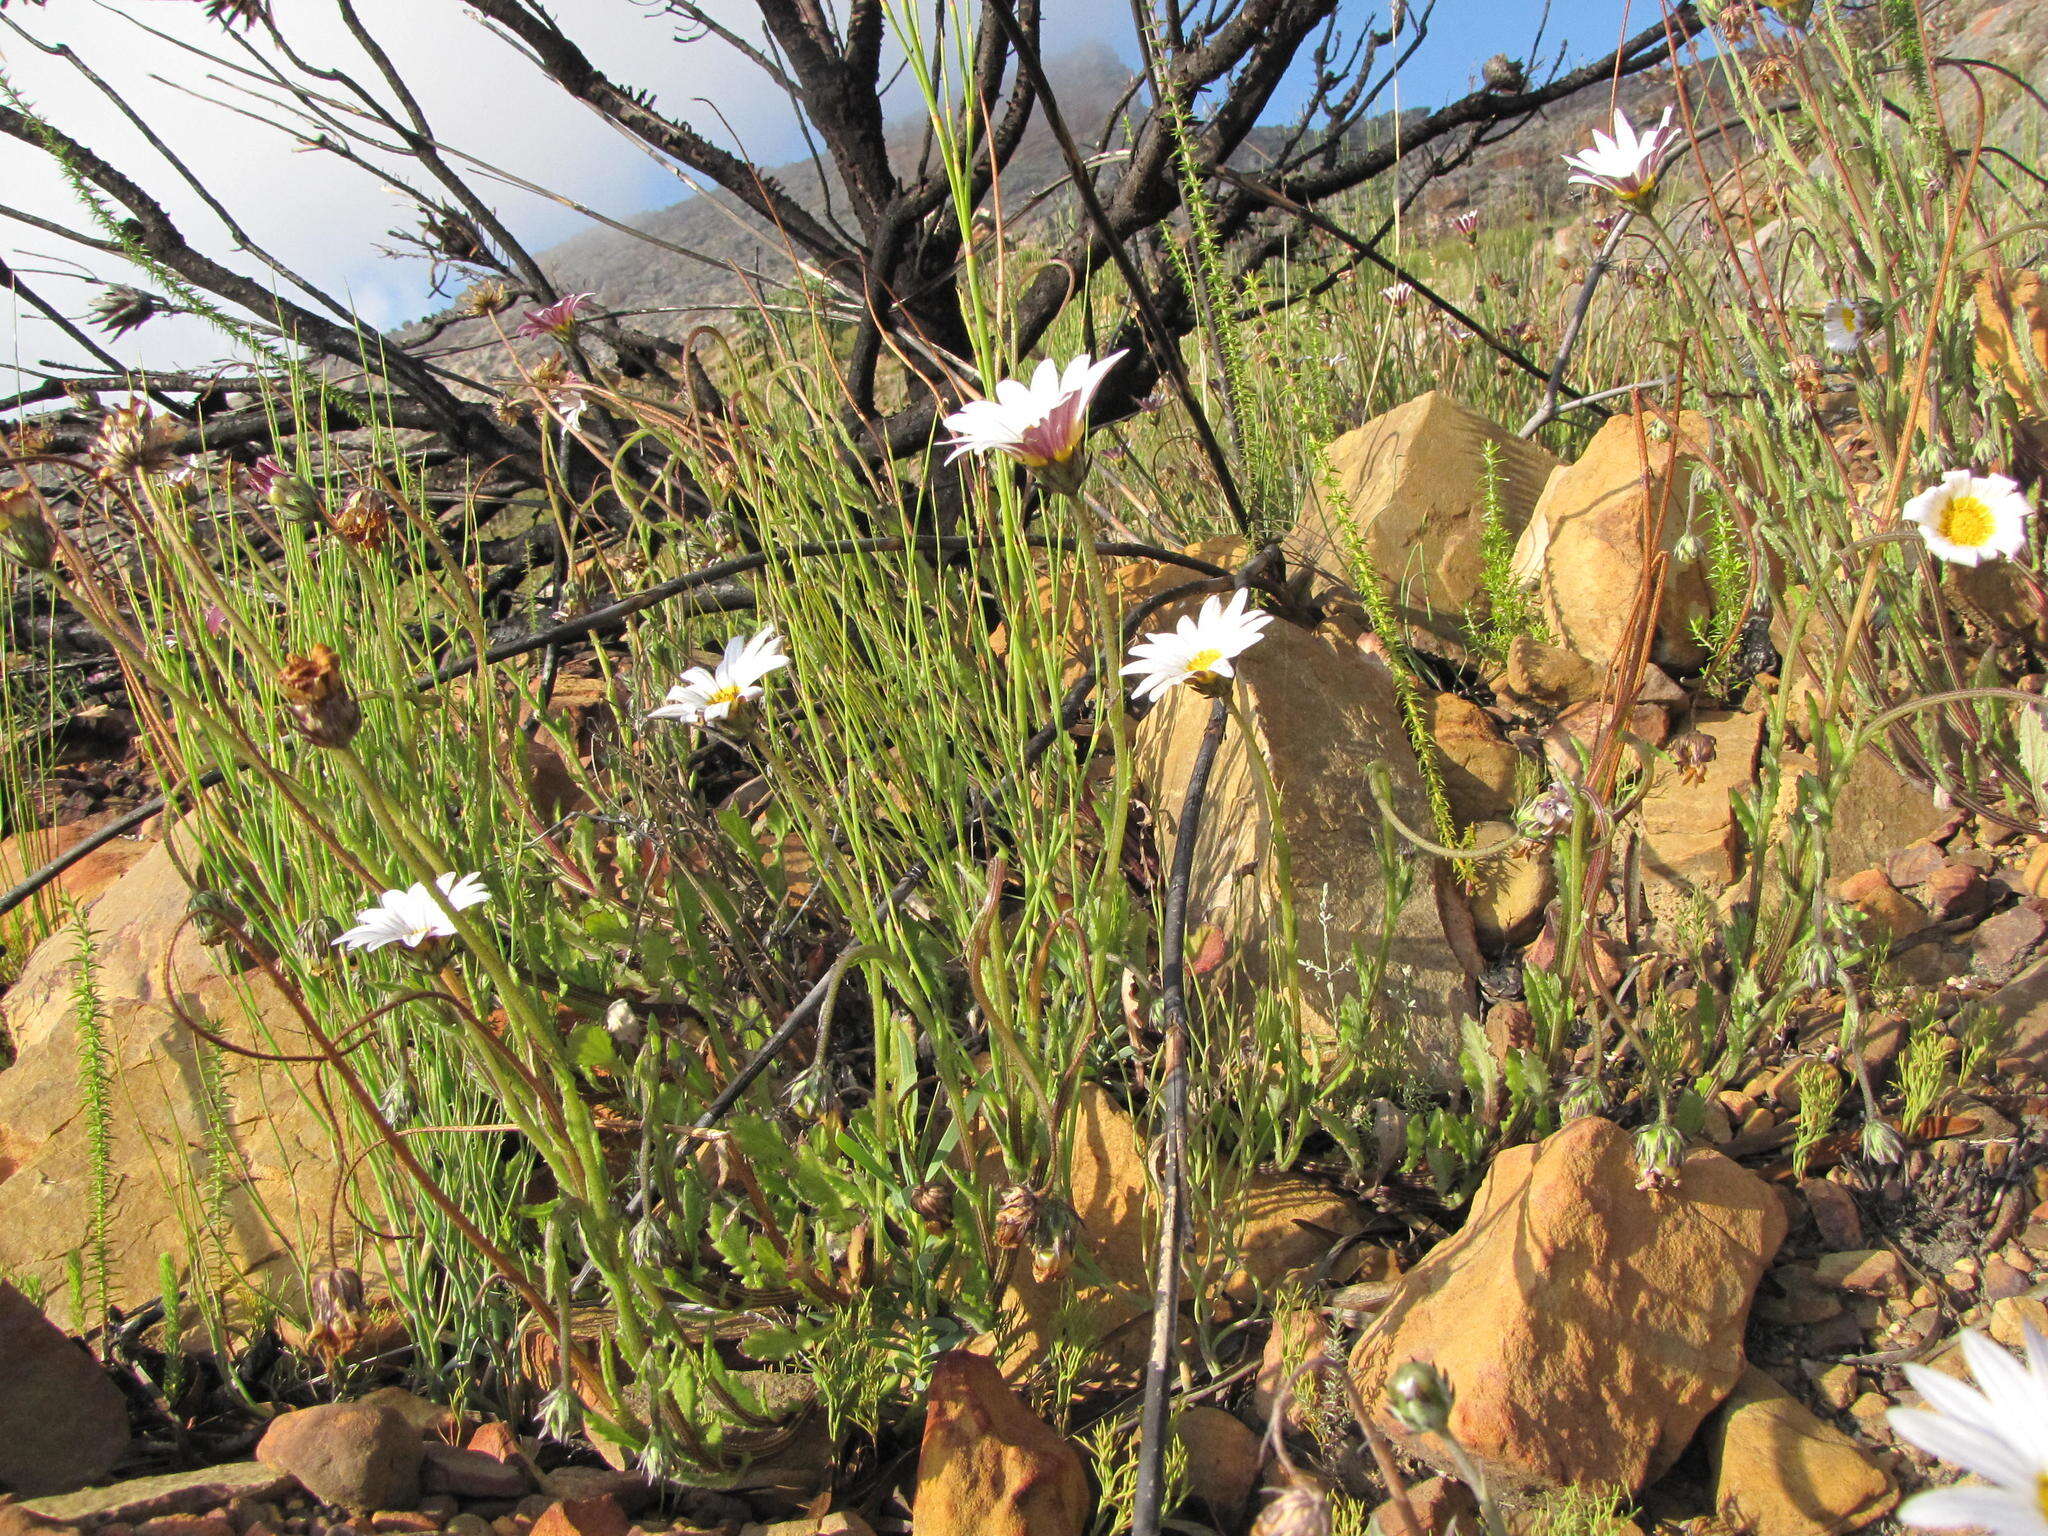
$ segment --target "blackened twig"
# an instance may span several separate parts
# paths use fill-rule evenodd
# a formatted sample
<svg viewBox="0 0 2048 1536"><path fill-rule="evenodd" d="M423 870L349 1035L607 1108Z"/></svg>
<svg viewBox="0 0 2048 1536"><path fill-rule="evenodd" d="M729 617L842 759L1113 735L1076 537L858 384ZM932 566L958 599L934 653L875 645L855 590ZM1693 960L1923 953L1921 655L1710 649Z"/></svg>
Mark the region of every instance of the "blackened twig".
<svg viewBox="0 0 2048 1536"><path fill-rule="evenodd" d="M1231 713L1228 694L1216 697L1185 790L1162 918L1161 949L1162 1006L1165 1034L1162 1048L1161 1211L1155 1263L1151 1344L1144 1375L1133 1527L1134 1536L1158 1536L1164 1492L1170 1378L1177 1337L1182 1254L1188 1239L1185 1173L1188 1104L1187 1015L1185 987L1184 930L1193 859L1208 782Z"/></svg>

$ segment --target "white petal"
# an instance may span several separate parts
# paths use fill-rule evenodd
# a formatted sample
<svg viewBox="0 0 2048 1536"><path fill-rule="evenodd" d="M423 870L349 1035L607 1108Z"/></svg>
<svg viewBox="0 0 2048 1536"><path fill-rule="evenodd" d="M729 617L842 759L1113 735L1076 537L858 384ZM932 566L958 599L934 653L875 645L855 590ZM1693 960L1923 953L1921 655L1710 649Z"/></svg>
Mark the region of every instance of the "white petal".
<svg viewBox="0 0 2048 1536"><path fill-rule="evenodd" d="M1970 1421L1916 1409L1894 1408L1886 1416L1893 1432L1950 1464L1998 1483L2010 1485L2031 1483L2034 1473L2017 1451L1995 1433Z"/></svg>
<svg viewBox="0 0 2048 1536"><path fill-rule="evenodd" d="M1925 1491L1907 1500L1897 1511L1900 1522L1911 1527L1948 1529L1975 1528L1993 1532L2000 1536L2041 1536L2048 1531L2048 1520L2040 1512L2038 1502L2004 1489L1973 1486L1962 1486Z"/></svg>

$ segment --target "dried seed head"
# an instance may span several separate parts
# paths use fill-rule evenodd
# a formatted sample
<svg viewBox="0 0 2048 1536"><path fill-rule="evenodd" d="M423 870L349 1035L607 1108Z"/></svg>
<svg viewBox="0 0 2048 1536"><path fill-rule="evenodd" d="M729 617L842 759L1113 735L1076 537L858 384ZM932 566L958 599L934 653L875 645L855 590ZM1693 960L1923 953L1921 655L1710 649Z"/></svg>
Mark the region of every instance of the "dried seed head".
<svg viewBox="0 0 2048 1536"><path fill-rule="evenodd" d="M1422 1361L1409 1361L1390 1376L1386 1388L1389 1408L1403 1426L1416 1433L1444 1433L1447 1429L1455 1396L1448 1382L1434 1366Z"/></svg>
<svg viewBox="0 0 2048 1536"><path fill-rule="evenodd" d="M928 1232L938 1235L952 1228L955 1195L953 1185L943 1180L930 1180L918 1186L909 1196L909 1204L922 1220Z"/></svg>
<svg viewBox="0 0 2048 1536"><path fill-rule="evenodd" d="M248 26L261 22L267 25L270 19L269 0L206 0L206 13L209 19L229 27Z"/></svg>
<svg viewBox="0 0 2048 1536"><path fill-rule="evenodd" d="M994 1239L1000 1249L1015 1249L1024 1245L1037 1225L1040 1197L1023 1184L1012 1184L1003 1193L995 1220Z"/></svg>
<svg viewBox="0 0 2048 1536"><path fill-rule="evenodd" d="M35 496L25 487L17 487L0 493L0 554L33 571L48 571L54 562L54 535Z"/></svg>
<svg viewBox="0 0 2048 1536"><path fill-rule="evenodd" d="M331 525L335 535L352 548L368 553L382 549L389 539L392 525L389 500L380 492L365 488L352 491Z"/></svg>
<svg viewBox="0 0 2048 1536"><path fill-rule="evenodd" d="M1715 739L1695 727L1681 733L1671 741L1667 749L1683 781L1696 786L1704 781L1706 768L1714 762L1719 751Z"/></svg>
<svg viewBox="0 0 2048 1536"><path fill-rule="evenodd" d="M94 322L112 336L118 337L139 327L166 310L167 306L157 296L125 284L116 284L108 287L92 304L89 311Z"/></svg>
<svg viewBox="0 0 2048 1536"><path fill-rule="evenodd" d="M330 647L319 643L306 654L290 656L278 677L293 724L306 739L317 746L335 748L349 745L362 725L361 709L349 691L340 670L337 655Z"/></svg>
<svg viewBox="0 0 2048 1536"><path fill-rule="evenodd" d="M1486 60L1482 66L1482 81L1488 90L1501 94L1515 94L1525 89L1527 82L1526 67L1504 53L1497 53Z"/></svg>
<svg viewBox="0 0 2048 1536"><path fill-rule="evenodd" d="M32 422L21 424L6 434L5 440L10 454L16 457L26 457L38 455L48 450L55 441L55 434L48 426Z"/></svg>
<svg viewBox="0 0 2048 1536"><path fill-rule="evenodd" d="M1328 1536L1331 1527L1327 1498L1321 1490L1304 1479L1296 1478L1265 1506L1251 1528L1251 1536Z"/></svg>
<svg viewBox="0 0 2048 1536"><path fill-rule="evenodd" d="M1795 388L1802 399L1809 404L1817 402L1828 392L1827 380L1817 360L1810 355L1801 354L1792 362L1792 378Z"/></svg>
<svg viewBox="0 0 2048 1536"><path fill-rule="evenodd" d="M148 404L138 401L108 412L90 452L99 466L99 478L109 481L145 474L165 474L177 468L180 462L173 446L179 431L175 426L158 418Z"/></svg>
<svg viewBox="0 0 2048 1536"><path fill-rule="evenodd" d="M507 284L494 279L477 282L462 293L454 306L457 313L466 318L482 318L502 311L514 301L514 294Z"/></svg>

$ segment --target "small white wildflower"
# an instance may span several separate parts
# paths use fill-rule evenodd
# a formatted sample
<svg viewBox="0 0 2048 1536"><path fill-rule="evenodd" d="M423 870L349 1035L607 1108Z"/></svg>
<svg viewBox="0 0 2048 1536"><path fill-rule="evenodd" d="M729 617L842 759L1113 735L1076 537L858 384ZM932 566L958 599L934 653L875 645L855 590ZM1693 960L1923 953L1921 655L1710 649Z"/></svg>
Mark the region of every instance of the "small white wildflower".
<svg viewBox="0 0 2048 1536"><path fill-rule="evenodd" d="M1196 616L1183 616L1174 630L1153 632L1134 644L1122 674L1139 679L1132 691L1135 699L1157 698L1181 683L1191 683L1206 692L1233 675L1233 660L1259 641L1272 615L1248 608L1251 593L1239 588L1226 606L1219 595L1210 596Z"/></svg>
<svg viewBox="0 0 2048 1536"><path fill-rule="evenodd" d="M1918 526L1928 549L1941 560L1972 567L1992 558L2016 556L2024 549L2033 509L2012 479L1997 475L1978 477L1965 470L1954 470L1944 474L1940 482L1907 502L1902 515Z"/></svg>
<svg viewBox="0 0 2048 1536"><path fill-rule="evenodd" d="M455 931L447 911L424 882L417 882L407 889L384 891L377 904L357 913L357 925L333 941L336 946L360 950L374 950L394 942L417 948L431 939L452 936ZM489 901L489 894L476 871L460 876L450 871L439 876L435 883L448 909L461 910Z"/></svg>
<svg viewBox="0 0 2048 1536"><path fill-rule="evenodd" d="M952 432L948 462L970 453L994 452L1005 455L1052 479L1060 490L1077 485L1086 460L1080 457L1089 406L1107 375L1125 354L1121 349L1097 361L1084 352L1070 361L1063 370L1049 359L1040 362L1028 385L1013 379L1002 379L995 387L993 399L972 400L944 418L943 425Z"/></svg>
<svg viewBox="0 0 2048 1536"><path fill-rule="evenodd" d="M722 720L763 694L762 682L768 675L790 663L779 634L772 624L750 637L731 637L716 668L692 667L685 672L680 682L667 693L664 703L650 712L649 719L672 719L688 724L707 724Z"/></svg>
<svg viewBox="0 0 2048 1536"><path fill-rule="evenodd" d="M1388 304L1397 309L1404 307L1414 294L1415 290L1412 284L1404 280L1381 288L1380 295Z"/></svg>
<svg viewBox="0 0 2048 1536"><path fill-rule="evenodd" d="M1822 308L1823 338L1828 351L1845 356L1858 352L1868 340L1870 325L1863 306L1856 300L1844 297L1830 298Z"/></svg>
<svg viewBox="0 0 2048 1536"><path fill-rule="evenodd" d="M2023 1323L2027 1357L2024 1365L1974 1330L1961 1331L1961 1348L1976 1384L1975 1389L1929 1367L1905 1364L1904 1375L1930 1406L1925 1409L1892 1408L1887 1416L1894 1433L1926 1451L1985 1480L1989 1486L1959 1485L1914 1494L1897 1512L1902 1524L1925 1528L1976 1527L1999 1536L2048 1536L2048 1341L2029 1323Z"/></svg>
<svg viewBox="0 0 2048 1536"><path fill-rule="evenodd" d="M1603 188L1631 207L1647 207L1654 201L1663 158L1679 132L1671 123L1672 109L1667 106L1657 126L1639 136L1625 113L1617 108L1613 115L1613 137L1595 129L1593 147L1562 158L1576 171L1568 181Z"/></svg>

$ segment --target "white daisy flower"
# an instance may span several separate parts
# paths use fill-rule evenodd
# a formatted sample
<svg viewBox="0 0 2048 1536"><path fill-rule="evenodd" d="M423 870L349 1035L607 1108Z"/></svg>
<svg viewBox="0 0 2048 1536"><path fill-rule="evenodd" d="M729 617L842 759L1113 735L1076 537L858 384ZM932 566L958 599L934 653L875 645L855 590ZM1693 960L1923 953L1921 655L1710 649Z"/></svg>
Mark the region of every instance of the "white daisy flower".
<svg viewBox="0 0 2048 1536"><path fill-rule="evenodd" d="M1933 1489L1912 1496L1897 1511L1903 1525L1926 1528L1977 1528L2003 1536L2048 1536L2048 1341L2030 1324L2025 1324L2026 1365L1972 1329L1959 1335L1964 1356L1977 1385L1975 1389L1941 1372L1909 1363L1902 1369L1930 1407L1923 1409L1892 1408L1887 1416L1893 1432L1922 1449L1983 1479L1987 1485L1969 1484Z"/></svg>
<svg viewBox="0 0 2048 1536"><path fill-rule="evenodd" d="M1040 362L1028 386L1010 378L997 383L993 399L973 400L944 418L943 425L951 431L949 463L967 453L999 452L1039 472L1052 471L1055 477L1076 458L1084 438L1088 407L1107 375L1126 353L1122 349L1096 361L1084 352L1068 363L1063 371L1049 359Z"/></svg>
<svg viewBox="0 0 2048 1536"><path fill-rule="evenodd" d="M1175 630L1152 632L1131 647L1131 661L1121 669L1123 675L1139 679L1132 691L1134 699L1156 698L1184 682L1208 692L1233 675L1233 660L1259 641L1272 615L1248 608L1250 592L1239 588L1226 607L1219 595L1210 596L1196 616L1182 616Z"/></svg>
<svg viewBox="0 0 2048 1536"><path fill-rule="evenodd" d="M751 637L730 637L715 669L700 666L687 669L678 685L670 689L663 704L650 712L649 719L672 719L688 724L707 724L722 720L763 694L762 681L770 674L790 663L779 634L771 623Z"/></svg>
<svg viewBox="0 0 2048 1536"><path fill-rule="evenodd" d="M384 891L377 904L357 913L357 925L333 941L337 946L359 950L375 950L396 941L415 949L431 939L451 936L456 932L444 906L458 911L489 901L489 894L477 871L459 876L450 871L439 876L435 883L441 899L421 881L406 889Z"/></svg>
<svg viewBox="0 0 2048 1536"><path fill-rule="evenodd" d="M1383 300L1396 309L1403 308L1415 292L1413 285L1404 280L1381 288L1380 293Z"/></svg>
<svg viewBox="0 0 2048 1536"><path fill-rule="evenodd" d="M1869 336L1870 326L1862 305L1854 299L1843 297L1830 298L1822 308L1823 336L1827 349L1839 355L1852 355L1863 347Z"/></svg>
<svg viewBox="0 0 2048 1536"><path fill-rule="evenodd" d="M1672 109L1667 106L1657 126L1639 136L1624 112L1617 108L1613 115L1614 136L1595 130L1593 147L1562 158L1576 170L1568 181L1604 188L1628 205L1647 207L1654 199L1663 159L1679 131L1671 123Z"/></svg>
<svg viewBox="0 0 2048 1536"><path fill-rule="evenodd" d="M1906 502L1902 516L1917 524L1930 552L1944 561L1974 567L1987 560L2018 555L2026 545L2027 521L2034 511L2013 480L2001 475L1978 477L1965 470L1951 470L1937 484Z"/></svg>

